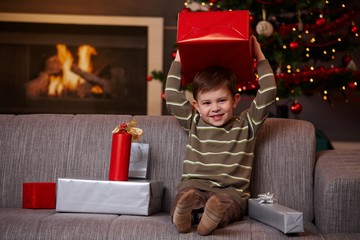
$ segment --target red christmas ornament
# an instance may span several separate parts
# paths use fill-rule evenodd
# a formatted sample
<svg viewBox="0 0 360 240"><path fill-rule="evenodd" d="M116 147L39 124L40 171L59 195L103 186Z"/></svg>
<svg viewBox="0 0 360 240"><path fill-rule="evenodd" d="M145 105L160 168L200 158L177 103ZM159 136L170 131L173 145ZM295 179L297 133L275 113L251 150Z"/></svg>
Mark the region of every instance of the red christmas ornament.
<svg viewBox="0 0 360 240"><path fill-rule="evenodd" d="M258 87L253 83L250 83L249 88L249 89L254 90Z"/></svg>
<svg viewBox="0 0 360 240"><path fill-rule="evenodd" d="M294 102L290 107L291 112L294 114L299 114L302 110L302 105L300 103Z"/></svg>
<svg viewBox="0 0 360 240"><path fill-rule="evenodd" d="M146 78L147 81L152 81L152 76L150 75L149 74Z"/></svg>
<svg viewBox="0 0 360 240"><path fill-rule="evenodd" d="M295 41L291 41L293 42L290 42L289 47L294 50L298 48L299 47L299 43Z"/></svg>
<svg viewBox="0 0 360 240"><path fill-rule="evenodd" d="M176 49L175 51L173 51L171 55L174 60L175 58L177 53Z"/></svg>
<svg viewBox="0 0 360 240"><path fill-rule="evenodd" d="M350 31L351 34L356 35L354 34L358 33L358 27L356 25L352 25L354 26L351 26Z"/></svg>
<svg viewBox="0 0 360 240"><path fill-rule="evenodd" d="M348 86L350 90L355 90L357 87L357 83L353 82L350 82L349 81Z"/></svg>
<svg viewBox="0 0 360 240"><path fill-rule="evenodd" d="M325 18L320 18L316 20L316 26L321 27L325 25L327 21Z"/></svg>
<svg viewBox="0 0 360 240"><path fill-rule="evenodd" d="M249 16L250 23L254 23L254 17L251 13Z"/></svg>

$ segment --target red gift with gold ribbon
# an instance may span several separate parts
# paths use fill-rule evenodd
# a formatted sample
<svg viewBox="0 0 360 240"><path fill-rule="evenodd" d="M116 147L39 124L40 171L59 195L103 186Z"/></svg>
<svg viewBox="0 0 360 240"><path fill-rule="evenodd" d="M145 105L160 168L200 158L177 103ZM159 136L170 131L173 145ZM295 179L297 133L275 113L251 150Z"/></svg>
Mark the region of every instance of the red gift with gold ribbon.
<svg viewBox="0 0 360 240"><path fill-rule="evenodd" d="M254 78L254 70L250 37L250 31L249 10L237 10L235 11L201 12L181 12L178 16L178 24L177 41L182 67L182 75L184 83L192 83L193 79L197 72L207 67L216 66L221 66L229 69L235 73L239 82L239 86L251 82Z"/></svg>
<svg viewBox="0 0 360 240"><path fill-rule="evenodd" d="M109 175L109 180L118 181L128 181L130 159L131 147L132 140L137 141L142 134L142 130L136 127L136 121L132 121L126 124L121 124L113 130L112 139L111 153Z"/></svg>

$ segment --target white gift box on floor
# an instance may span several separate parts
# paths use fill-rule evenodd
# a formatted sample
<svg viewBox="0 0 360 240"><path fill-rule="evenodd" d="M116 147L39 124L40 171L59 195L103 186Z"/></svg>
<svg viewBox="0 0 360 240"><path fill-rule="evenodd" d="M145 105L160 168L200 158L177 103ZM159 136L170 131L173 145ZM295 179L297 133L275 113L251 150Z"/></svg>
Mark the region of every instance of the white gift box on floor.
<svg viewBox="0 0 360 240"><path fill-rule="evenodd" d="M268 203L258 204L259 200L250 198L248 201L249 217L259 221L277 229L285 233L293 233L304 232L303 223L303 213L276 203Z"/></svg>
<svg viewBox="0 0 360 240"><path fill-rule="evenodd" d="M72 212L95 213L121 214L132 215L150 215L160 211L161 207L163 187L163 183L159 181L111 181L89 180L69 179L59 178L57 184L57 188L56 211L61 212Z"/></svg>

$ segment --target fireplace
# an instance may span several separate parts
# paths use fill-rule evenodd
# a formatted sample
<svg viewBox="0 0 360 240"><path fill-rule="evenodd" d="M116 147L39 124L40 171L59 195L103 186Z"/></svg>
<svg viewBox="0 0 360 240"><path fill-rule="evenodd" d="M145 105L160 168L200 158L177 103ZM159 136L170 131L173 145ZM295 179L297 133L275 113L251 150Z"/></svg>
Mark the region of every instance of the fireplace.
<svg viewBox="0 0 360 240"><path fill-rule="evenodd" d="M97 16L26 14L1 13L0 20L0 113L107 113L136 115L141 114L157 115L161 114L161 95L162 87L160 83L146 81L146 76L154 69L161 70L162 62L162 19L156 18L150 18Z"/></svg>

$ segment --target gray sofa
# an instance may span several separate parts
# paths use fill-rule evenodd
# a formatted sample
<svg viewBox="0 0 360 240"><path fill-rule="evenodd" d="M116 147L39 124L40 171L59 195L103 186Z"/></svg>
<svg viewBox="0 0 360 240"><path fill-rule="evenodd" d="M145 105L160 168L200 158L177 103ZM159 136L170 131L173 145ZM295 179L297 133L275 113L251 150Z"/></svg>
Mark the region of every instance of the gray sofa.
<svg viewBox="0 0 360 240"><path fill-rule="evenodd" d="M95 115L35 114L33 115L0 115L0 239L87 239L202 239L195 230L188 234L179 234L171 222L169 215L169 209L176 193L176 187L181 175L183 153L187 136L172 116L135 116L139 127L145 131L140 142L150 143L149 178L164 181L162 212L149 216L140 216L101 214L57 213L54 209L42 210L22 209L22 182L36 182L55 181L59 178L69 178L107 180L108 176L111 142L111 132L117 124L130 121L131 116L119 115ZM313 125L307 121L269 118L261 130L257 144L251 191L254 198L260 193L273 192L279 203L303 212L305 233L287 235L273 228L247 217L242 221L234 223L222 229L216 230L206 239L360 239L360 158L358 152L331 150L321 152L317 155L315 151L315 131Z"/></svg>

